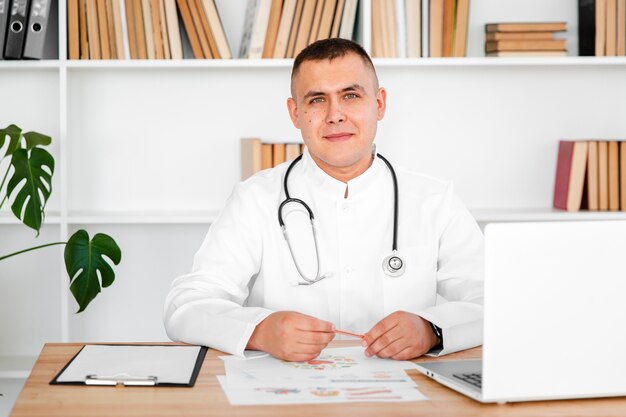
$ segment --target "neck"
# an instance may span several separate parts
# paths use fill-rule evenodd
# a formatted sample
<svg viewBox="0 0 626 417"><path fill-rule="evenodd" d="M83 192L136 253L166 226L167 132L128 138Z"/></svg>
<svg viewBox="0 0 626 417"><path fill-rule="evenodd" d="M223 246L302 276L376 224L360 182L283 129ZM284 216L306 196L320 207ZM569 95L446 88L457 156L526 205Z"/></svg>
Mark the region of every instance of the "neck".
<svg viewBox="0 0 626 417"><path fill-rule="evenodd" d="M371 157L358 162L357 164L347 167L338 167L329 165L317 158L312 156L312 158L319 168L323 170L328 175L337 180L347 184L351 180L363 174L372 164L374 156L372 154Z"/></svg>

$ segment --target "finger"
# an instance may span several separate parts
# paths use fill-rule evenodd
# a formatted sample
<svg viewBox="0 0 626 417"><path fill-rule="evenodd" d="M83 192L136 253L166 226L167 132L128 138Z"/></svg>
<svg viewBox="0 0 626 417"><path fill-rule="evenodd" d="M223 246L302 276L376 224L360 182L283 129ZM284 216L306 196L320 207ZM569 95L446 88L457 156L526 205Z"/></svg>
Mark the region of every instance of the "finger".
<svg viewBox="0 0 626 417"><path fill-rule="evenodd" d="M321 352L324 349L325 345L318 345L299 343L294 348L294 352L296 353L309 354L315 354L316 358Z"/></svg>
<svg viewBox="0 0 626 417"><path fill-rule="evenodd" d="M410 346L406 338L400 337L377 352L376 355L380 358L389 358L399 353Z"/></svg>
<svg viewBox="0 0 626 417"><path fill-rule="evenodd" d="M419 353L415 352L412 346L408 346L393 355L389 357L392 359L397 360L407 360L412 359L420 355Z"/></svg>
<svg viewBox="0 0 626 417"><path fill-rule="evenodd" d="M376 355L380 356L379 352L398 340L403 338L403 335L398 326L391 329L385 333L381 335L368 346L365 352L366 356L371 356Z"/></svg>
<svg viewBox="0 0 626 417"><path fill-rule="evenodd" d="M334 333L319 332L315 331L314 332L306 331L298 331L297 335L299 343L317 345L321 345L325 346L334 339Z"/></svg>
<svg viewBox="0 0 626 417"><path fill-rule="evenodd" d="M369 347L372 343L386 333L392 329L397 326L398 323L396 319L390 316L387 316L376 324L370 331L366 333L364 339Z"/></svg>
<svg viewBox="0 0 626 417"><path fill-rule="evenodd" d="M292 352L291 352L284 358L285 360L295 362L306 362L316 358L318 355L319 357L319 352L308 353Z"/></svg>
<svg viewBox="0 0 626 417"><path fill-rule="evenodd" d="M317 319L312 317L304 316L296 325L297 330L311 331L331 333L334 332L334 325L327 321Z"/></svg>

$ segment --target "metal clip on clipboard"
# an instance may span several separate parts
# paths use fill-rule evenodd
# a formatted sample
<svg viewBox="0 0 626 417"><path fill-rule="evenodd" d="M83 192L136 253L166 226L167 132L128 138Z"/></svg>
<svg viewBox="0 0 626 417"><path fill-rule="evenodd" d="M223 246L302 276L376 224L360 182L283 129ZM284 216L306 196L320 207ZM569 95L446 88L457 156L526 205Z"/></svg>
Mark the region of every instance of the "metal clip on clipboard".
<svg viewBox="0 0 626 417"><path fill-rule="evenodd" d="M85 385L96 385L115 386L119 385L128 386L153 386L157 385L157 376L136 377L124 373L110 376L88 375L85 378Z"/></svg>

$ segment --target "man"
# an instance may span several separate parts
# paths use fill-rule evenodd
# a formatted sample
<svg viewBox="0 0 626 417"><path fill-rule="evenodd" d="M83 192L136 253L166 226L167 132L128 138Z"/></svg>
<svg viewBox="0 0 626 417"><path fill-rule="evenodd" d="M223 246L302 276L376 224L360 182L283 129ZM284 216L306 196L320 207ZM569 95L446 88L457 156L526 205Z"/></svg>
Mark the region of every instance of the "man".
<svg viewBox="0 0 626 417"><path fill-rule="evenodd" d="M291 121L301 132L306 148L302 159L288 172L288 195L307 202L315 219L317 236L293 223L286 242L277 220L278 207L286 197L283 184L289 163L262 172L237 185L220 216L215 221L194 260L193 272L175 279L166 301L164 319L169 338L195 344L205 345L237 355L244 355L244 349L258 349L287 360L304 361L316 357L335 336L337 328L366 334L362 341L366 355L403 360L413 358L428 352L443 354L479 345L482 338L482 277L483 237L475 221L454 194L450 183L398 168L397 248L405 269L401 277L388 276L380 266L390 254L394 231L394 185L391 170L376 155L374 143L378 121L385 116L387 91L379 86L372 60L358 44L344 39L327 39L308 46L295 58L291 81L291 96L287 103ZM289 217L297 219L304 210L295 208L280 214L289 231ZM297 250L297 241L308 241L310 250Z"/></svg>

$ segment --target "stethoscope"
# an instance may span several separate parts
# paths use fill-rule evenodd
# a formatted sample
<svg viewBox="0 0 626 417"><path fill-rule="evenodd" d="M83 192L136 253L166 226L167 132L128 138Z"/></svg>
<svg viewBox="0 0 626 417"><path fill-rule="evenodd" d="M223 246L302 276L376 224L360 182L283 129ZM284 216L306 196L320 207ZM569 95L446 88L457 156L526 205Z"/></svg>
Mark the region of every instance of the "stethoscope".
<svg viewBox="0 0 626 417"><path fill-rule="evenodd" d="M320 262L317 237L314 215L309 206L302 200L290 197L288 189L288 181L289 175L293 167L301 160L303 155L299 155L289 166L284 177L284 187L285 199L280 205L278 209L278 220L289 249L292 258L298 272L304 280L304 282L297 282L296 285L311 285L325 278L331 277L332 273L327 273L320 275ZM299 204L307 210L309 217L313 234L317 263L317 270L315 278L309 278L304 274L299 265L294 254L283 219L282 211L284 206L289 203L294 203ZM405 272L405 264L403 260L397 253L397 233L398 211L398 189L396 173L389 161L381 155L376 155L386 164L390 171L392 177L394 189L394 211L393 234L392 253L383 260L382 267L385 274L390 277L399 277Z"/></svg>

